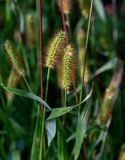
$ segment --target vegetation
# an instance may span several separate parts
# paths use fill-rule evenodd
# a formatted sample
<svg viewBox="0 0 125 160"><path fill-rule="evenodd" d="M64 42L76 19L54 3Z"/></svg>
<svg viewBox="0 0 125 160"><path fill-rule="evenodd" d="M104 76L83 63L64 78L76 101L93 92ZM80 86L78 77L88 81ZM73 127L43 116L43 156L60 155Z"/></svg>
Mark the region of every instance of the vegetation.
<svg viewBox="0 0 125 160"><path fill-rule="evenodd" d="M0 3L0 160L78 160L125 160L125 150L124 103L124 92L125 88L124 81L124 43L125 39L124 32L124 13L125 1L118 1L121 3L116 3L116 0L109 1L93 0L37 0L18 1L10 0L1 0Z"/></svg>

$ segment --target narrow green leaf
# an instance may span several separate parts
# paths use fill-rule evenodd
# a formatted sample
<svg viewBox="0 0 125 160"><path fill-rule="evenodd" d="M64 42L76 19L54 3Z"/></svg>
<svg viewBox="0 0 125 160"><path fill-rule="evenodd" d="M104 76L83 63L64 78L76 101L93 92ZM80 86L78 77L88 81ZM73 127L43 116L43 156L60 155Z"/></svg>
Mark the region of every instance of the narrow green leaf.
<svg viewBox="0 0 125 160"><path fill-rule="evenodd" d="M1 109L0 110L0 120L3 124L5 129L10 137L12 138L16 138L21 136L25 133L24 129L20 126L20 124L15 121L15 120L10 117L8 113Z"/></svg>
<svg viewBox="0 0 125 160"><path fill-rule="evenodd" d="M85 136L86 131L87 127L87 123L89 114L89 105L87 104L81 115L78 117L78 121L76 131L76 140L73 151L74 156L74 160L77 160L80 153L82 143Z"/></svg>
<svg viewBox="0 0 125 160"><path fill-rule="evenodd" d="M115 58L111 60L101 67L96 71L95 76L96 76L104 72L113 68L115 68L117 61L117 59Z"/></svg>
<svg viewBox="0 0 125 160"><path fill-rule="evenodd" d="M12 127L16 134L17 135L23 135L25 132L21 125L14 120L15 119L9 118L10 123Z"/></svg>
<svg viewBox="0 0 125 160"><path fill-rule="evenodd" d="M102 0L95 0L94 3L95 8L98 14L101 19L101 20L105 21L106 19L106 17L103 5L101 1Z"/></svg>
<svg viewBox="0 0 125 160"><path fill-rule="evenodd" d="M50 146L51 143L56 134L56 120L49 120L51 121L47 121L46 124L47 138L48 142L48 146Z"/></svg>
<svg viewBox="0 0 125 160"><path fill-rule="evenodd" d="M57 134L58 138L58 160L65 160L65 148L64 145L65 147L65 142L64 135L60 132L58 130Z"/></svg>
<svg viewBox="0 0 125 160"><path fill-rule="evenodd" d="M43 99L31 92L29 92L22 90L14 88L12 88L4 86L4 83L3 85L2 80L0 76L0 84L3 89L7 92L11 93L24 97L29 98L38 102L42 104L50 110L52 109L50 107Z"/></svg>
<svg viewBox="0 0 125 160"><path fill-rule="evenodd" d="M52 119L57 118L68 113L74 109L75 108L87 101L91 96L92 95L93 87L92 88L90 91L90 92L85 98L82 102L76 105L71 106L67 107L57 108L53 109L50 115L47 120L48 120Z"/></svg>
<svg viewBox="0 0 125 160"><path fill-rule="evenodd" d="M66 136L66 134L63 123L61 122L62 123L58 123L57 138L57 146L58 160L68 160L69 158L67 152Z"/></svg>
<svg viewBox="0 0 125 160"><path fill-rule="evenodd" d="M74 109L76 107L66 107L62 108L57 108L53 109L50 115L47 120L50 120L61 116L64 115Z"/></svg>

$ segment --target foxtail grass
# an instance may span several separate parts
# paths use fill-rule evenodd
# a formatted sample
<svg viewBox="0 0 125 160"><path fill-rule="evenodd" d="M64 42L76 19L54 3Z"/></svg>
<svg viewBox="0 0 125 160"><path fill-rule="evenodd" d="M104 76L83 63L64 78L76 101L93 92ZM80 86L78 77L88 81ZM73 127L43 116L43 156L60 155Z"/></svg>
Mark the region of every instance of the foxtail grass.
<svg viewBox="0 0 125 160"><path fill-rule="evenodd" d="M8 40L6 40L4 44L5 49L10 62L12 65L12 66L17 72L20 76L24 76L25 74L25 69L23 60L17 50L14 46L13 43L12 43Z"/></svg>

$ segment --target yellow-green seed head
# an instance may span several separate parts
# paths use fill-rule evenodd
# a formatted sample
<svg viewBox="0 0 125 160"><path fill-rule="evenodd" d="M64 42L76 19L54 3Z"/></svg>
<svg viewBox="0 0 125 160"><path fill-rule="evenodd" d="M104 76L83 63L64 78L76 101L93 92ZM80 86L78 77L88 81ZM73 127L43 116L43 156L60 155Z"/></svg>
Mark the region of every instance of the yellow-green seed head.
<svg viewBox="0 0 125 160"><path fill-rule="evenodd" d="M106 124L110 118L112 114L114 103L116 99L119 87L120 87L121 79L122 81L123 69L123 62L120 60L118 60L117 63L116 68L111 81L105 92L104 97L101 104L100 111L98 115L97 122L98 123L102 125L102 124Z"/></svg>
<svg viewBox="0 0 125 160"><path fill-rule="evenodd" d="M15 88L18 84L21 78L21 77L13 68L11 71L7 82L7 86L13 88ZM7 98L8 100L12 100L14 98L14 94L12 93L7 93Z"/></svg>
<svg viewBox="0 0 125 160"><path fill-rule="evenodd" d="M59 73L60 72L59 80L57 81L59 81L59 85L62 89L67 90L69 90L73 82L74 78L74 74L75 70L74 67L75 69L74 64L75 64L74 55L74 50L72 46L70 45L72 44L70 44L66 46L64 56L62 60L62 64L61 65Z"/></svg>
<svg viewBox="0 0 125 160"><path fill-rule="evenodd" d="M20 55L12 43L8 40L6 40L4 45L7 55L8 56L10 61L12 65L12 66L20 76L24 76L25 72L24 65L23 61Z"/></svg>
<svg viewBox="0 0 125 160"><path fill-rule="evenodd" d="M54 68L54 67L56 64L58 60L63 53L63 49L65 42L66 37L66 33L62 31L60 31L55 34L47 47L46 56L45 62L45 66L49 68Z"/></svg>
<svg viewBox="0 0 125 160"><path fill-rule="evenodd" d="M106 123L109 119L111 115L113 108L113 103L112 99L114 95L115 89L113 86L109 86L106 90L105 93L104 98L102 103L100 112L99 117L99 121L97 121L101 124L106 124Z"/></svg>

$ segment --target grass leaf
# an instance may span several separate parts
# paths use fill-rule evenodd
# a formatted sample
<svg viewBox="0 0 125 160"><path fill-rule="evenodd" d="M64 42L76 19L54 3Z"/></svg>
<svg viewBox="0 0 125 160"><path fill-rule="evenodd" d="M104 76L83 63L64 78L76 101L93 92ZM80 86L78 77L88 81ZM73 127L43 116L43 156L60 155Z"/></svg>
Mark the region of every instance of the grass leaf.
<svg viewBox="0 0 125 160"><path fill-rule="evenodd" d="M100 68L96 71L95 76L96 76L102 73L115 67L117 62L117 59L115 58L111 60L105 64Z"/></svg>
<svg viewBox="0 0 125 160"><path fill-rule="evenodd" d="M95 0L94 3L95 8L98 14L101 19L101 20L105 21L106 19L106 17L103 5L101 1L102 0Z"/></svg>
<svg viewBox="0 0 125 160"><path fill-rule="evenodd" d="M47 121L46 124L47 138L48 142L48 146L50 146L50 144L55 136L56 134L56 120L49 120L51 121Z"/></svg>
<svg viewBox="0 0 125 160"><path fill-rule="evenodd" d="M76 107L65 107L63 108L57 108L53 109L50 115L47 120L51 120L52 119L57 118L68 113Z"/></svg>
<svg viewBox="0 0 125 160"><path fill-rule="evenodd" d="M0 76L0 86L7 92L11 93L24 97L29 98L38 102L42 104L50 110L51 110L50 106L42 99L38 96L31 92L29 92L22 90L14 88L12 88L4 86L4 83L3 85L2 80Z"/></svg>
<svg viewBox="0 0 125 160"><path fill-rule="evenodd" d="M76 140L73 151L74 156L74 160L77 160L81 149L81 144L82 146L83 139L85 136L86 131L87 127L87 123L89 114L89 105L88 104L90 103L87 103L87 104L81 115L78 117L78 121L76 131Z"/></svg>
<svg viewBox="0 0 125 160"><path fill-rule="evenodd" d="M57 108L53 109L50 115L47 120L51 120L52 119L57 118L68 113L74 109L75 108L87 101L91 96L93 91L93 86L91 90L90 91L90 92L85 98L82 102L76 105L71 106L67 107Z"/></svg>

